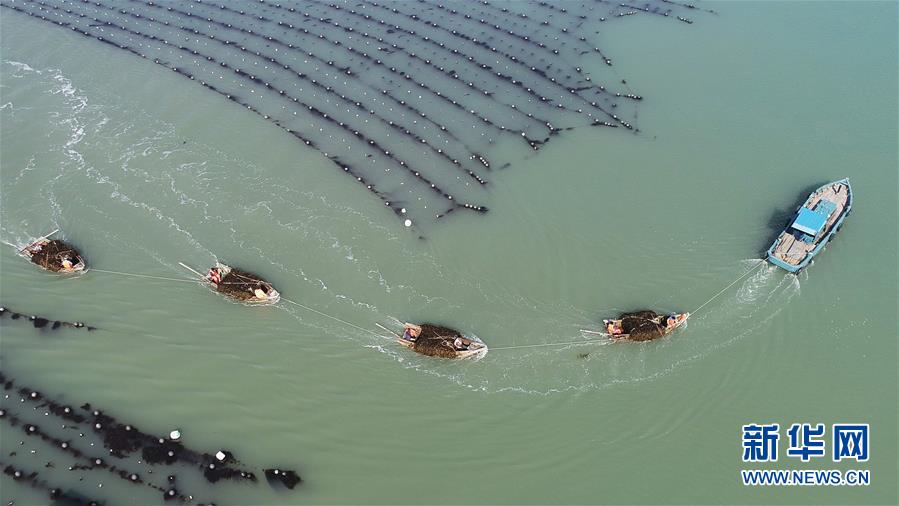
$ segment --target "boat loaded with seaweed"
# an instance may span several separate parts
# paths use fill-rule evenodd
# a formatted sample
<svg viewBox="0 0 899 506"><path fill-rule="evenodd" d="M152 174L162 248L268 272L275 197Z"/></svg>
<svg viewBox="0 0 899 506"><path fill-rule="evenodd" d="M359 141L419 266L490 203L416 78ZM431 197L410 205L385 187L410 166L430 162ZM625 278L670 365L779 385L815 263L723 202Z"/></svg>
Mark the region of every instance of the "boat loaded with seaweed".
<svg viewBox="0 0 899 506"><path fill-rule="evenodd" d="M670 333L685 324L690 315L689 313L675 313L668 315L659 314L649 309L622 314L616 319L604 319L603 322L608 336L614 340L638 341L647 341L660 338Z"/></svg>
<svg viewBox="0 0 899 506"><path fill-rule="evenodd" d="M256 274L240 270L224 264L217 262L215 266L209 269L206 279L219 293L248 304L261 305L276 304L280 298L279 292L269 283Z"/></svg>
<svg viewBox="0 0 899 506"><path fill-rule="evenodd" d="M485 343L476 337L468 337L453 329L428 323L423 323L419 325L406 323L402 334L393 331L377 323L380 328L390 331L395 337L398 343L411 349L420 354L436 357L454 359L480 358L487 354L488 348Z"/></svg>
<svg viewBox="0 0 899 506"><path fill-rule="evenodd" d="M209 285L221 294L243 303L251 305L271 305L277 303L280 299L280 293L268 282L258 275L232 267L216 260L215 265L204 275L182 262L181 265L201 277L203 282Z"/></svg>
<svg viewBox="0 0 899 506"><path fill-rule="evenodd" d="M828 242L841 227L844 219L850 214L852 203L852 190L848 178L826 184L811 193L788 223L786 228L768 249L766 259L773 264L792 273L798 273L812 262L813 258L823 250Z"/></svg>
<svg viewBox="0 0 899 506"><path fill-rule="evenodd" d="M46 270L57 273L68 274L86 271L86 263L75 247L61 240L49 238L59 230L54 231L34 241L25 247L18 250L19 254L34 264Z"/></svg>

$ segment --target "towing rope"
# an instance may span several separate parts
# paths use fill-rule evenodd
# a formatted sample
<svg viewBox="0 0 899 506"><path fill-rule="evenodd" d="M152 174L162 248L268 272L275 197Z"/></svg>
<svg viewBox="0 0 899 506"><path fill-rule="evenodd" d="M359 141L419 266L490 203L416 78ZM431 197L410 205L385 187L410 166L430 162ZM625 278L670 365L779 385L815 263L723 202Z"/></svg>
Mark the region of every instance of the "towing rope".
<svg viewBox="0 0 899 506"><path fill-rule="evenodd" d="M115 271L99 269L95 268L90 268L90 271L95 272L99 272L118 275L145 278L164 280L170 281L185 282L197 283L200 281L188 279L182 278L174 278L157 276L133 273Z"/></svg>
<svg viewBox="0 0 899 506"><path fill-rule="evenodd" d="M748 275L753 272L766 263L765 259L759 259L759 263L754 266L749 268L739 277L734 281L721 290L708 300L692 312L690 314L687 318L692 317L695 313L699 311L723 293Z"/></svg>
<svg viewBox="0 0 899 506"><path fill-rule="evenodd" d="M735 280L714 295L708 300L695 309L687 318L688 319L694 315L726 291L733 286L760 267L765 264L765 260L761 259L757 264L749 268ZM581 344L594 344L607 341L593 340L582 340L580 341L574 341L554 343L547 343L528 345L512 346L489 348L490 351L498 350L502 350L528 348L556 346L567 346Z"/></svg>
<svg viewBox="0 0 899 506"><path fill-rule="evenodd" d="M557 343L547 343L527 345L512 346L500 347L488 347L488 351L500 350L541 347L554 346L579 345L594 344L602 341L598 340L582 340L578 341L574 341Z"/></svg>
<svg viewBox="0 0 899 506"><path fill-rule="evenodd" d="M282 300L286 302L297 306L320 315L334 320L361 331L380 337L383 337L376 332L372 330L363 328L352 323L346 321L334 316L327 314L323 312L296 302L292 300L281 297L281 301Z"/></svg>
<svg viewBox="0 0 899 506"><path fill-rule="evenodd" d="M319 315L333 320L363 332L377 336L382 337L379 333L359 326L347 321L289 299L281 297L283 301ZM580 340L563 342L497 347L488 348L492 351L543 347L593 344L605 341L595 340ZM693 316L726 291L766 263L761 258L757 264L749 268L736 279L691 312L687 319ZM197 283L198 280L183 279L122 272L98 269L91 269L91 271L127 276L173 281Z"/></svg>

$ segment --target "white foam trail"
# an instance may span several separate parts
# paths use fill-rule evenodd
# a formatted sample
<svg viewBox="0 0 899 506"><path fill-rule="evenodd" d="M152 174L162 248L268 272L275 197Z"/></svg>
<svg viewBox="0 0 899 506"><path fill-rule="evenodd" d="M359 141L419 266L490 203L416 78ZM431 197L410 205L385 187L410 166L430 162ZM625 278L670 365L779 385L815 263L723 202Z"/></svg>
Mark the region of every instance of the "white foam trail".
<svg viewBox="0 0 899 506"><path fill-rule="evenodd" d="M41 74L42 72L33 68L29 65L25 63L16 61L8 60L4 60L3 63L11 66L15 68L15 71L9 75L12 77L19 78L24 77L24 73L30 73Z"/></svg>

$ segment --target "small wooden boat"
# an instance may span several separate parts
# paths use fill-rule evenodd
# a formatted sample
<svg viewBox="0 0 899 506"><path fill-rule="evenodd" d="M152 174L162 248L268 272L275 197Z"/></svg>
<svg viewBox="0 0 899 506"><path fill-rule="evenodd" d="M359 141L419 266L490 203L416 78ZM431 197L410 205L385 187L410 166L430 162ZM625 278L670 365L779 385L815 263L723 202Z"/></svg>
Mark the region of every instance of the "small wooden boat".
<svg viewBox="0 0 899 506"><path fill-rule="evenodd" d="M768 249L766 259L773 264L786 270L791 273L797 273L810 264L815 256L823 250L828 242L841 227L844 219L850 214L852 203L852 190L848 178L823 185L810 194L804 204L799 207L785 229Z"/></svg>
<svg viewBox="0 0 899 506"><path fill-rule="evenodd" d="M467 337L453 329L428 323L423 323L419 325L406 324L406 329L419 329L417 337L407 330L402 334L394 333L398 343L409 348L418 353L435 357L455 359L479 358L485 356L489 348L478 337Z"/></svg>
<svg viewBox="0 0 899 506"><path fill-rule="evenodd" d="M64 274L72 274L86 271L86 263L78 251L71 245L61 240L49 238L59 230L56 230L38 239L27 246L19 250L19 254L34 264L48 271Z"/></svg>
<svg viewBox="0 0 899 506"><path fill-rule="evenodd" d="M603 322L608 336L613 340L646 341L657 339L665 336L685 324L691 313L675 313L667 315L662 315L650 310L643 310L620 315L618 319L604 319Z"/></svg>
<svg viewBox="0 0 899 506"><path fill-rule="evenodd" d="M271 305L277 303L280 299L280 294L272 285L264 280L258 275L232 267L217 261L215 265L208 270L203 280L218 292L228 297L250 305Z"/></svg>

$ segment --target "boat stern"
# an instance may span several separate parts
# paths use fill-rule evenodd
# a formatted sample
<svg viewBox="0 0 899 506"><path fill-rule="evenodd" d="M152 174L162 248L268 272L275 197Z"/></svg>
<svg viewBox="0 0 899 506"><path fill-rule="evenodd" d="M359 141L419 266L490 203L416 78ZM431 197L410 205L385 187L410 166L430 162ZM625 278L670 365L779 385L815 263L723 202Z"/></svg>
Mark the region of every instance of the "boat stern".
<svg viewBox="0 0 899 506"><path fill-rule="evenodd" d="M458 353L457 357L461 359L479 359L485 356L488 352L488 348L486 344L480 341L473 340L471 346L470 344L469 349Z"/></svg>
<svg viewBox="0 0 899 506"><path fill-rule="evenodd" d="M673 331L683 326L691 315L692 314L688 312L683 313L674 313L669 316L675 318L674 324L667 328L666 333Z"/></svg>
<svg viewBox="0 0 899 506"><path fill-rule="evenodd" d="M772 255L769 250L766 260L770 263L785 270L790 273L795 274L799 272L802 267L797 265L792 265L787 263Z"/></svg>

